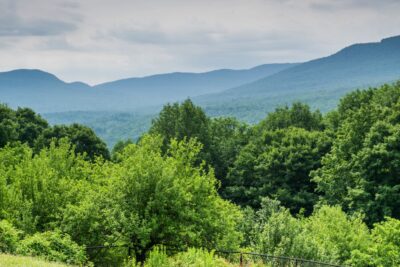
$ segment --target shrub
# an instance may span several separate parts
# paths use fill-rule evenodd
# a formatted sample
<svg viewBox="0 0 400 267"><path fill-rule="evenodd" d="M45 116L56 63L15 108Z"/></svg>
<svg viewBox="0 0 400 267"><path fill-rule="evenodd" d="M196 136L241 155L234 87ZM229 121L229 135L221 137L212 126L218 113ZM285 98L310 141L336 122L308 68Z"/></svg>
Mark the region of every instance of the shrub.
<svg viewBox="0 0 400 267"><path fill-rule="evenodd" d="M86 257L85 253L84 248L72 241L69 235L64 235L59 232L52 232L48 231L43 233L37 233L22 240L20 245L17 250L18 254L30 256L37 256L46 259L46 260L64 262L70 264L82 264L86 261Z"/></svg>
<svg viewBox="0 0 400 267"><path fill-rule="evenodd" d="M287 256L340 264L346 263L351 257L351 252L354 250L364 251L371 243L370 235L367 227L362 221L360 217L350 216L343 212L340 207L322 206L318 209L308 218L301 217L297 218L293 217L287 209L278 206L279 202L268 199L264 199L262 203L262 208L255 215L253 228L250 232L250 243L251 249L264 253L280 256Z"/></svg>
<svg viewBox="0 0 400 267"><path fill-rule="evenodd" d="M375 224L373 229L371 233L371 237L373 241L370 246L360 249L352 251L351 255L352 257L350 263L353 266L400 266L400 221L392 218L386 218L386 221L379 223Z"/></svg>
<svg viewBox="0 0 400 267"><path fill-rule="evenodd" d="M174 262L172 266L193 267L201 266L216 267L224 267L233 266L225 260L214 255L213 251L210 252L206 250L200 249L191 248L187 250L189 251L178 253L174 258Z"/></svg>
<svg viewBox="0 0 400 267"><path fill-rule="evenodd" d="M173 266L170 259L168 257L164 248L160 247L155 247L149 254L149 256L145 263L144 267L159 267L157 266L171 267Z"/></svg>
<svg viewBox="0 0 400 267"><path fill-rule="evenodd" d="M15 228L12 224L5 220L1 220L3 221L0 221L0 252L12 253L16 250L19 239L21 232Z"/></svg>
<svg viewBox="0 0 400 267"><path fill-rule="evenodd" d="M144 267L173 267L177 266L182 267L196 267L200 266L215 267L229 267L234 266L227 261L214 255L213 251L208 251L203 249L189 248L187 251L178 253L176 255L168 257L166 250L162 247L155 247L149 254L149 255L145 262ZM134 261L128 266L135 267L137 266Z"/></svg>

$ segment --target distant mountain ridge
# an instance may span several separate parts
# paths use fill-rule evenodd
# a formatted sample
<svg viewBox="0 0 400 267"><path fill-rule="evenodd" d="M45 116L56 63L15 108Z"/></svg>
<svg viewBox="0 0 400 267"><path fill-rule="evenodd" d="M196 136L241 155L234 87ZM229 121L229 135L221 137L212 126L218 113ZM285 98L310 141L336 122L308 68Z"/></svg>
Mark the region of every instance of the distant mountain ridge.
<svg viewBox="0 0 400 267"><path fill-rule="evenodd" d="M234 116L248 122L257 122L278 106L298 101L306 102L313 108L328 111L335 107L340 97L351 90L390 83L400 79L400 36L394 36L375 43L354 44L329 56L298 64L268 64L245 70L233 70L225 69L202 73L176 73L162 74L139 78L130 78L93 86L78 82L72 83L65 83L52 74L37 70L18 70L0 73L0 102L9 104L13 107L28 106L41 113L53 123L66 123L79 122L91 126L111 145L119 138L136 137L146 131L151 120L165 103L178 101L190 97L205 109L210 116Z"/></svg>
<svg viewBox="0 0 400 267"><path fill-rule="evenodd" d="M400 36L396 36L374 43L356 44L345 48L330 56L306 62L248 84L232 88L223 92L196 98L197 102L205 107L211 114L221 115L221 107L227 110L234 110L227 115L234 115L245 119L250 118L258 120L278 105L288 104L296 100L307 102L312 106L326 111L334 107L340 96L347 92L356 88L363 88L396 81L400 79Z"/></svg>
<svg viewBox="0 0 400 267"><path fill-rule="evenodd" d="M39 70L22 69L5 72L0 72L0 102L5 102L14 107L19 106L29 106L40 112L86 111L102 111L106 110L121 111L134 110L150 106L162 105L168 102L178 101L189 97L218 92L268 76L290 67L298 65L286 63L283 64L267 64L244 70L235 70L225 69L202 73L175 73L161 74L138 78L131 78L114 81L94 86L90 86L81 82L67 83L59 79L55 75Z"/></svg>
<svg viewBox="0 0 400 267"><path fill-rule="evenodd" d="M119 80L94 86L94 90L99 94L108 95L108 101L112 101L123 107L128 107L132 104L141 107L155 105L162 105L168 102L172 102L190 97L219 92L240 85L255 81L261 78L277 73L282 70L296 66L297 64L282 63L284 64L268 64L262 65L249 69L239 70L223 69L200 73L189 73L179 72L155 75L139 78L132 78Z"/></svg>

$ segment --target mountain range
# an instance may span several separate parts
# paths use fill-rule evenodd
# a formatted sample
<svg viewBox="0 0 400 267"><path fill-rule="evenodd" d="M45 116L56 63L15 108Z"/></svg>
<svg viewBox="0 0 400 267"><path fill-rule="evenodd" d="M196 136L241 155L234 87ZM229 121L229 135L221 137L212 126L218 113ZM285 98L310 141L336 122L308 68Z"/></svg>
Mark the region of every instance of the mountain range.
<svg viewBox="0 0 400 267"><path fill-rule="evenodd" d="M400 79L400 36L396 36L374 43L356 44L345 48L330 56L309 61L284 70L253 82L243 85L215 94L200 97L195 100L213 115L234 115L250 121L256 121L264 117L266 113L276 108L277 105L289 104L294 101L300 101L305 102L323 111L328 111L335 107L339 98L345 93L358 88L364 88L392 82Z"/></svg>
<svg viewBox="0 0 400 267"><path fill-rule="evenodd" d="M66 83L52 74L39 70L21 69L0 73L0 101L8 104L13 107L20 106L27 106L43 113L74 111L131 111L146 107L150 107L204 94L215 93L240 85L251 82L276 73L283 70L298 65L296 64L266 64L249 69L239 70L222 69L203 73L172 73L155 75L139 78L131 78L109 82L93 86L80 82Z"/></svg>
<svg viewBox="0 0 400 267"><path fill-rule="evenodd" d="M336 106L338 99L346 93L357 88L364 88L392 82L400 79L400 36L395 36L372 43L355 44L345 48L332 55L302 63L266 64L249 69L239 70L224 69L201 73L190 73L180 72L154 75L145 77L123 79L93 86L80 82L66 83L52 74L39 70L29 70L21 69L0 73L0 102L6 103L12 107L27 106L41 113L53 123L62 123L81 122L91 126L107 140L110 140L110 130L104 127L118 128L112 132L112 143L120 137L136 136L145 130L153 116L168 102L179 101L189 97L197 104L201 105L210 116L232 115L249 122L257 122L276 107L298 101L306 102L313 108L317 108L324 112L330 110ZM126 125L118 126L128 122L132 127L128 129Z"/></svg>

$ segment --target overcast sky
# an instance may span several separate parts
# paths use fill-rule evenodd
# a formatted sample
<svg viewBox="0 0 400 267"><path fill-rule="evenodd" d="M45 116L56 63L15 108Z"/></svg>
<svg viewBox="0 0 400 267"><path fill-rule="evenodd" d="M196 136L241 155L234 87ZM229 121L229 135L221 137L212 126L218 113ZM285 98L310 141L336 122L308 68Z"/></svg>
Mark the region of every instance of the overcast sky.
<svg viewBox="0 0 400 267"><path fill-rule="evenodd" d="M400 0L141 0L0 0L0 72L18 68L38 68L55 74L60 78L67 81L79 80L92 84L122 78L177 71L205 71L220 68L246 68L267 63L304 61L331 54L348 45L355 43L376 41L389 36L400 35Z"/></svg>

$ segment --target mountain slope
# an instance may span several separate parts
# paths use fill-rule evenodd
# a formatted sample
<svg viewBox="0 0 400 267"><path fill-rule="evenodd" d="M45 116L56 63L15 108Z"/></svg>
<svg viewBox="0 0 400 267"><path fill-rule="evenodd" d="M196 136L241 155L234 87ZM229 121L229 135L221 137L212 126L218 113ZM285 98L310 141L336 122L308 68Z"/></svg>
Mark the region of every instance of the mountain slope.
<svg viewBox="0 0 400 267"><path fill-rule="evenodd" d="M195 100L204 106L212 113L219 114L223 112L221 108L227 110L229 114L245 118L251 117L256 120L277 106L297 100L305 101L317 108L328 110L333 108L338 98L346 92L356 88L372 86L400 79L400 36L385 39L377 43L356 44L346 48L330 56L310 61L282 71L254 82L227 90L221 93L200 97ZM255 112L260 115L254 116Z"/></svg>
<svg viewBox="0 0 400 267"><path fill-rule="evenodd" d="M139 78L132 78L114 81L98 85L94 87L98 94L109 95L109 101L113 102L121 107L128 107L131 105L140 106L161 105L171 101L183 100L188 97L192 97L205 94L219 92L229 88L251 82L276 73L282 70L295 66L297 64L266 64L251 69L243 70L235 70L225 69L202 73L180 73L180 72L156 75Z"/></svg>
<svg viewBox="0 0 400 267"><path fill-rule="evenodd" d="M65 83L52 74L39 70L20 69L7 72L0 72L0 102L9 104L9 105L14 107L19 106L25 106L30 107L38 111L66 110L70 109L78 109L85 105L85 102L91 99L90 90L90 86L81 82Z"/></svg>
<svg viewBox="0 0 400 267"><path fill-rule="evenodd" d="M219 70L203 73L173 73L156 75L140 78L133 78L115 81L91 87L86 84L78 82L72 83L65 83L52 74L38 70L29 70L23 69L0 73L0 102L7 103L12 107L23 106L29 106L40 112L83 111L102 111L106 110L119 111L135 110L146 107L160 105L170 102L208 93L219 92L229 88L251 82L294 66L297 64L268 64L245 70Z"/></svg>

